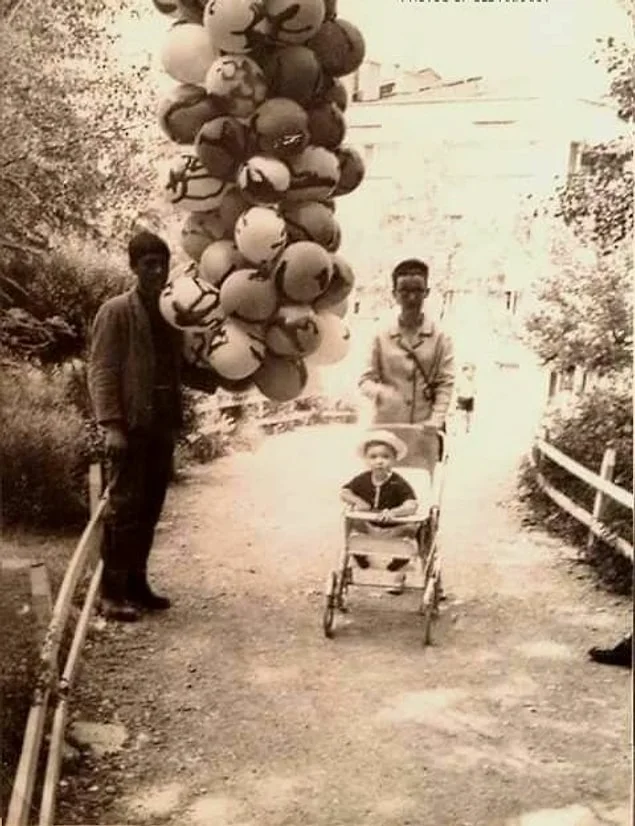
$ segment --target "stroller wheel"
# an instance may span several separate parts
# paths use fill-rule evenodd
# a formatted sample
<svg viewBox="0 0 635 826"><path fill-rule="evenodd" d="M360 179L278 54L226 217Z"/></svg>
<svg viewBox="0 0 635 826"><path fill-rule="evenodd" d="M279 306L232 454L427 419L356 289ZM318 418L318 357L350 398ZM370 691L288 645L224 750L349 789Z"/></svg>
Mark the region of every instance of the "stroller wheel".
<svg viewBox="0 0 635 826"><path fill-rule="evenodd" d="M335 611L338 600L338 575L333 571L330 576L327 584L325 605L323 617L323 627L324 633L327 638L331 638L334 636L335 616Z"/></svg>

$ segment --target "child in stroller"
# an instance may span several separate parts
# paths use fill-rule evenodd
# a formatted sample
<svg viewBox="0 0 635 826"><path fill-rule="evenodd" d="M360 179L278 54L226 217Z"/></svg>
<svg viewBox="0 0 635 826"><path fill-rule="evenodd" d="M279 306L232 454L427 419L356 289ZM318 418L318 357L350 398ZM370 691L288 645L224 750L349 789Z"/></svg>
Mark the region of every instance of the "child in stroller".
<svg viewBox="0 0 635 826"><path fill-rule="evenodd" d="M415 539L418 526L392 521L396 518L413 515L418 509L417 498L411 484L393 469L396 462L401 461L407 453L407 445L389 430L374 430L363 439L359 447L359 454L366 462L368 469L357 475L342 487L340 496L343 502L356 511L370 511L377 514L377 521L371 522L360 519L352 520L351 532ZM407 559L393 557L386 569L397 574L395 585L389 593L398 594L403 592L405 577L397 572L408 564ZM371 565L368 557L361 554L353 554L354 558L360 568L367 568Z"/></svg>

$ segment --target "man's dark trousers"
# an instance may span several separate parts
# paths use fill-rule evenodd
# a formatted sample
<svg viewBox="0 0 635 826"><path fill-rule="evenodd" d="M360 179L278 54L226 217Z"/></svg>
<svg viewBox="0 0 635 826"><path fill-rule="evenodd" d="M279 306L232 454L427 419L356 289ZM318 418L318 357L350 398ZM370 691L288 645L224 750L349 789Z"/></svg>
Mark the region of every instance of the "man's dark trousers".
<svg viewBox="0 0 635 826"><path fill-rule="evenodd" d="M102 597L118 602L143 597L147 589L147 564L153 541L155 528L160 516L171 477L174 446L174 433L156 424L153 428L132 430L128 435L128 447L121 460L111 464L108 471L111 487L102 553L104 567L102 581Z"/></svg>

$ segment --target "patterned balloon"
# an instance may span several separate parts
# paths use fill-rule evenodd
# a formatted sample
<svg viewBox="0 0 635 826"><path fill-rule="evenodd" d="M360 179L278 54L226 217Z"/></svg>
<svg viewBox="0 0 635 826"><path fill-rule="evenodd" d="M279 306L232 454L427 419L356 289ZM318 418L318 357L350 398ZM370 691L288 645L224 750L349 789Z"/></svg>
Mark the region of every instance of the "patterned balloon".
<svg viewBox="0 0 635 826"><path fill-rule="evenodd" d="M228 239L224 239L208 244L201 256L199 266L200 277L214 286L219 287L230 274L245 267L247 263L236 247L233 241Z"/></svg>
<svg viewBox="0 0 635 826"><path fill-rule="evenodd" d="M343 113L348 107L348 92L346 87L339 78L333 78L326 76L321 89L316 97L316 102L325 103L335 103Z"/></svg>
<svg viewBox="0 0 635 826"><path fill-rule="evenodd" d="M325 311L317 314L316 321L320 336L320 345L314 352L307 357L307 365L327 365L339 362L346 356L350 348L350 330L344 321L335 314Z"/></svg>
<svg viewBox="0 0 635 826"><path fill-rule="evenodd" d="M289 301L310 303L327 290L332 275L333 267L331 255L322 247L318 244L310 241L300 241L289 244L285 249L276 265L274 273L279 290Z"/></svg>
<svg viewBox="0 0 635 826"><path fill-rule="evenodd" d="M287 234L290 241L312 241L317 243L332 252L339 246L341 233L333 213L326 205L320 202L305 201L303 202L292 202L283 206L283 214L287 227Z"/></svg>
<svg viewBox="0 0 635 826"><path fill-rule="evenodd" d="M218 206L209 212L192 213L184 223L181 233L181 240L182 246L186 253L197 262L200 258L203 252L210 243L223 239L233 239L235 223L240 214L246 210L249 206L242 197L238 189L234 188L227 191Z"/></svg>
<svg viewBox="0 0 635 826"><path fill-rule="evenodd" d="M203 24L215 48L220 51L233 54L243 54L249 52L268 33L270 26L264 12L264 4L258 0L208 0L204 11Z"/></svg>
<svg viewBox="0 0 635 826"><path fill-rule="evenodd" d="M316 97L322 87L323 79L323 73L318 58L312 50L303 46L289 46L282 48L278 48L263 58L261 63L271 96L290 99L304 106Z"/></svg>
<svg viewBox="0 0 635 826"><path fill-rule="evenodd" d="M262 339L239 324L229 318L216 332L210 339L207 351L207 360L214 370L227 379L236 380L244 379L253 374L263 362L265 357L265 344Z"/></svg>
<svg viewBox="0 0 635 826"><path fill-rule="evenodd" d="M159 121L162 129L169 138L179 144L190 145L194 143L196 136L203 124L219 115L220 111L218 105L206 94L205 90L198 86L183 84L176 87L162 102L159 109Z"/></svg>
<svg viewBox="0 0 635 826"><path fill-rule="evenodd" d="M308 200L320 200L328 198L335 190L339 180L340 172L338 159L332 152L322 147L308 146L302 153L289 159L289 165L291 173L291 183L286 197L287 201Z"/></svg>
<svg viewBox="0 0 635 826"><path fill-rule="evenodd" d="M339 18L332 20L326 20L314 37L307 44L316 54L324 71L329 75L336 77L346 76L355 71L362 64L365 54L365 44L363 36L357 27L345 20Z"/></svg>
<svg viewBox="0 0 635 826"><path fill-rule="evenodd" d="M214 50L203 27L194 23L184 23L180 22L171 27L161 53L161 58L164 69L173 79L182 83L202 86L210 68L218 56L218 52Z"/></svg>
<svg viewBox="0 0 635 826"><path fill-rule="evenodd" d="M288 168L282 161L269 157L254 155L241 166L237 178L238 186L246 198L255 203L270 204L279 202L288 189L290 182L290 173Z"/></svg>
<svg viewBox="0 0 635 826"><path fill-rule="evenodd" d="M333 150L340 146L346 134L346 123L342 111L335 103L325 102L309 110L309 131L312 144L324 147Z"/></svg>
<svg viewBox="0 0 635 826"><path fill-rule="evenodd" d="M325 18L325 9L323 0L266 0L266 11L270 24L270 35L273 40L283 43L296 44L304 43L317 33Z"/></svg>
<svg viewBox="0 0 635 826"><path fill-rule="evenodd" d="M206 212L218 207L229 189L236 188L234 184L226 182L212 176L195 156L185 156L182 162L170 170L168 181L164 190L165 196L168 201L181 209L197 212Z"/></svg>
<svg viewBox="0 0 635 826"><path fill-rule="evenodd" d="M195 276L181 275L165 287L160 296L159 305L161 313L168 323L176 328L184 330L204 330L220 324L224 317L220 304L219 291L208 283Z"/></svg>
<svg viewBox="0 0 635 826"><path fill-rule="evenodd" d="M244 321L251 322L260 322L267 321L276 311L278 304L278 297L275 283L272 277L257 270L249 268L233 271L224 281L220 288L220 300L223 311L228 315L233 315Z"/></svg>
<svg viewBox="0 0 635 826"><path fill-rule="evenodd" d="M298 154L306 148L309 140L308 121L308 115L300 105L289 99L283 98L270 98L257 109L251 120L250 131L256 147L261 153L274 155L282 159L286 159Z"/></svg>
<svg viewBox="0 0 635 826"><path fill-rule="evenodd" d="M266 345L274 354L289 357L303 357L317 350L321 342L321 335L317 323L317 315L309 305L283 305L278 310L267 330L266 339Z"/></svg>
<svg viewBox="0 0 635 826"><path fill-rule="evenodd" d="M257 63L247 56L232 54L218 58L214 61L206 74L204 84L207 91L219 104L224 110L228 114L241 118L249 117L265 99L267 92L267 87L264 75Z"/></svg>
<svg viewBox="0 0 635 826"><path fill-rule="evenodd" d="M353 191L360 185L364 178L365 170L364 162L359 152L351 146L344 146L335 150L335 154L338 160L340 172L339 180L333 195L339 196L347 194Z"/></svg>
<svg viewBox="0 0 635 826"><path fill-rule="evenodd" d="M229 181L234 181L237 170L247 153L247 127L233 116L219 116L205 123L197 134L195 144L195 150L199 159L212 175L222 180Z"/></svg>
<svg viewBox="0 0 635 826"><path fill-rule="evenodd" d="M319 311L325 309L331 310L332 306L336 305L343 301L351 292L354 286L355 280L353 270L341 255L334 255L332 260L333 266L332 276L326 289L313 304L314 308Z"/></svg>
<svg viewBox="0 0 635 826"><path fill-rule="evenodd" d="M284 219L272 208L261 206L254 206L242 213L236 222L235 229L235 242L238 249L247 260L257 266L267 265L276 259L284 247L287 239Z"/></svg>
<svg viewBox="0 0 635 826"><path fill-rule="evenodd" d="M307 369L302 360L277 356L272 353L267 353L262 364L253 375L253 382L263 395L271 400L279 402L289 401L300 395L306 386L308 378Z"/></svg>
<svg viewBox="0 0 635 826"><path fill-rule="evenodd" d="M177 0L177 4L179 8L179 14L180 18L186 21L202 24L205 4L205 0Z"/></svg>

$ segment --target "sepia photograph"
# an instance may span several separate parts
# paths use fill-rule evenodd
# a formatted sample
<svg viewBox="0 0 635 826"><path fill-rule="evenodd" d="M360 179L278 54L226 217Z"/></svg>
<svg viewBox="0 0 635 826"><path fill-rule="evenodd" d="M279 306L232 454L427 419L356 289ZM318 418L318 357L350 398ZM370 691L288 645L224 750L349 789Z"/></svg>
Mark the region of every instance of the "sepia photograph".
<svg viewBox="0 0 635 826"><path fill-rule="evenodd" d="M0 1L0 826L631 826L635 822L633 682L633 124L635 117L634 0L40 0Z"/></svg>

